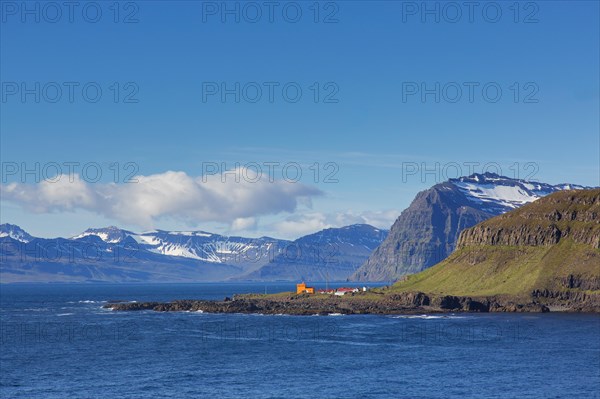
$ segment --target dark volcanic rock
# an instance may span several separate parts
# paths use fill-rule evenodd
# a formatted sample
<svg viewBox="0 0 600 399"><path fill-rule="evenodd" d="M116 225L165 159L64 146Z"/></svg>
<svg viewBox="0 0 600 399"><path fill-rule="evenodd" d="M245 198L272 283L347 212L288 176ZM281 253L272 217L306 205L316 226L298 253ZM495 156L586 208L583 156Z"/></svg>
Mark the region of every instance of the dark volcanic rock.
<svg viewBox="0 0 600 399"><path fill-rule="evenodd" d="M460 298L456 296L445 296L437 298L436 299L434 303L434 304L442 309L453 310L463 309L462 308L462 304Z"/></svg>
<svg viewBox="0 0 600 399"><path fill-rule="evenodd" d="M230 301L186 300L180 300L167 303L150 302L144 303L108 303L104 307L119 311L153 310L161 312L172 311L200 311L210 313L250 313L273 314L306 315L324 315L337 313L346 314L398 314L452 312L545 312L549 310L547 305L533 301L519 302L513 299L493 297L477 298L454 296L442 296L432 297L420 292L403 293L381 294L379 298L368 297L363 295L340 297L325 295L317 295L311 296L291 294L287 297L263 295L246 295L238 296ZM586 308L574 308L575 311L587 311ZM537 293L538 297L542 297L544 293Z"/></svg>
<svg viewBox="0 0 600 399"><path fill-rule="evenodd" d="M597 292L575 291L562 291L545 289L541 290L537 289L532 292L531 296L536 300L542 302L547 306L561 308L565 308L570 310L586 312L596 312L600 311L600 294Z"/></svg>

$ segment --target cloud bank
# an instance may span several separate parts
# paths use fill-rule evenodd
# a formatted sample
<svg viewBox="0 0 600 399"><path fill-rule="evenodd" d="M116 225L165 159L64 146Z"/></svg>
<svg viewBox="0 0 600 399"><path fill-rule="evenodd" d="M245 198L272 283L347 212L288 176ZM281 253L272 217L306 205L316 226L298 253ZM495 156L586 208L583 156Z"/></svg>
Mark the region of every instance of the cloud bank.
<svg viewBox="0 0 600 399"><path fill-rule="evenodd" d="M183 172L168 171L163 173L145 176L136 176L137 183L90 183L83 180L77 175L63 176L55 181L45 181L35 184L13 183L0 186L1 200L12 202L35 213L48 213L87 210L127 224L132 224L145 228L152 228L159 219L169 217L190 224L209 222L227 223L238 229L248 228L256 224L256 217L284 212L294 212L301 203L310 206L312 198L323 194L319 189L296 182L261 179L254 182L252 178L239 180L223 179L218 175L192 177ZM244 175L252 177L254 170L243 170Z"/></svg>

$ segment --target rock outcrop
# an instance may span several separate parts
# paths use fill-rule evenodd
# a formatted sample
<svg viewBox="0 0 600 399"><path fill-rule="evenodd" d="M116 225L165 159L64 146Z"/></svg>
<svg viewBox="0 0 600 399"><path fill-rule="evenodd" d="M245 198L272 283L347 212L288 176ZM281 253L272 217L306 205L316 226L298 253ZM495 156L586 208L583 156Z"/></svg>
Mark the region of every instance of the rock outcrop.
<svg viewBox="0 0 600 399"><path fill-rule="evenodd" d="M595 248L600 248L600 196L597 190L583 191L565 191L540 200L536 207L528 207L517 210L463 231L458 239L457 248L485 245L527 246L544 246L555 245L562 239L570 239L574 242L589 245Z"/></svg>

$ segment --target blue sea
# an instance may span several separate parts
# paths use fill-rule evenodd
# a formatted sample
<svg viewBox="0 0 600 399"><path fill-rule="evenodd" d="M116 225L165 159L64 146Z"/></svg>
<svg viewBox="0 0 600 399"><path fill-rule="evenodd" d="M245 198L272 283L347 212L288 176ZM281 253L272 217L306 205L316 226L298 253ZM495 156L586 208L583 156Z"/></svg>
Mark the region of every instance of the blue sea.
<svg viewBox="0 0 600 399"><path fill-rule="evenodd" d="M81 284L55 285L33 284L0 286L1 311L0 398L325 398L600 398L600 317L588 314L473 314L390 316L363 315L357 316L276 316L229 314L133 312L115 312L100 308L106 301L127 300L219 299L237 293L293 290L293 284L219 284L91 285Z"/></svg>

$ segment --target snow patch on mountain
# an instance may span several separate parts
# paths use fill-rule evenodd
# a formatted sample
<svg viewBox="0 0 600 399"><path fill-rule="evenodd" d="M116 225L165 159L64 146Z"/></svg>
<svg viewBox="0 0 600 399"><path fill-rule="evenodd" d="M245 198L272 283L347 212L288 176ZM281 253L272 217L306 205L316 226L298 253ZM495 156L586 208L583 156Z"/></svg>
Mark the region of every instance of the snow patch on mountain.
<svg viewBox="0 0 600 399"><path fill-rule="evenodd" d="M502 213L534 201L553 192L568 189L584 189L589 187L570 184L549 185L551 184L532 182L519 179L513 179L492 173L486 173L484 174L475 174L467 177L463 177L455 179L450 179L450 183L457 187L466 195L468 199L481 205L501 209Z"/></svg>
<svg viewBox="0 0 600 399"><path fill-rule="evenodd" d="M524 190L520 187L516 186L498 186L490 184L479 185L460 182L462 183L455 183L455 185L468 195L481 202L493 202L499 205L513 209L540 198L540 196L528 190Z"/></svg>
<svg viewBox="0 0 600 399"><path fill-rule="evenodd" d="M82 233L82 234L72 237L72 239L79 239L90 236L96 236L102 239L102 241L109 243L117 243L121 241L121 239L111 239L111 237L108 233L104 233L100 232L95 233L87 232Z"/></svg>
<svg viewBox="0 0 600 399"><path fill-rule="evenodd" d="M105 228L99 228L95 229L91 228L76 236L71 237L71 239L80 239L91 236L97 236L103 241L107 243L114 244L122 242L125 238L133 234L128 231L120 229L114 226L110 226Z"/></svg>
<svg viewBox="0 0 600 399"><path fill-rule="evenodd" d="M103 241L110 244L122 243L127 238L134 240L142 248L153 253L169 256L181 257L214 263L240 263L265 262L280 252L289 242L285 240L281 240L265 237L255 239L240 237L229 237L202 231L172 231L154 230L141 233L136 233L124 230L112 226L107 228L89 229L71 239L81 239L91 236L99 237Z"/></svg>
<svg viewBox="0 0 600 399"><path fill-rule="evenodd" d="M2 224L0 227L0 238L5 237L9 237L13 239L21 242L26 243L30 242L34 238L18 226L10 224Z"/></svg>

